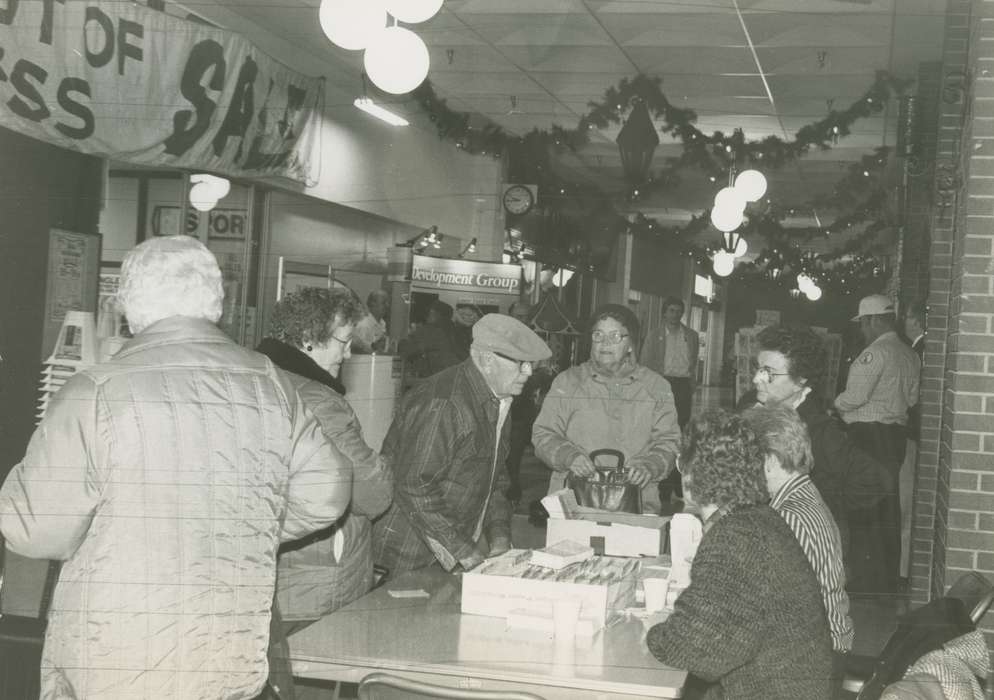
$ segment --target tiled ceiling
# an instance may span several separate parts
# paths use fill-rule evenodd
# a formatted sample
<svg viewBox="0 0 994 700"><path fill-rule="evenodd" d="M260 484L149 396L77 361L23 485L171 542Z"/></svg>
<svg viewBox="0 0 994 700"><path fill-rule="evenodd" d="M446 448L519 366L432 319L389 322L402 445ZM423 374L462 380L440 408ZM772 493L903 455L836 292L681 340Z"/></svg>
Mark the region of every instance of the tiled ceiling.
<svg viewBox="0 0 994 700"><path fill-rule="evenodd" d="M440 14L424 24L412 26L428 43L432 61L429 79L452 108L478 113L516 134L556 124L571 128L607 88L639 72L662 77L664 92L672 103L696 110L699 128L706 132L742 128L750 140L772 135L789 140L799 128L855 101L873 82L876 70L885 69L899 76L914 78L920 62L940 59L946 0L446 0ZM318 0L202 0L185 6L216 24L241 32L269 53L308 73L325 75L344 106L360 88L361 53L338 49L324 37L317 21ZM771 195L785 202L802 202L830 190L849 164L880 145L893 145L896 135L896 110L893 103L885 113L856 122L852 134L828 152L814 153L771 177ZM561 159L558 167L573 177L598 183L606 192L624 191L614 126L595 132L589 147ZM706 205L713 191L695 182L639 204L650 215L670 214L677 220ZM664 135L656 159L677 153L679 146ZM396 107L416 116L417 106L400 98ZM419 127L432 128L425 120L415 121Z"/></svg>

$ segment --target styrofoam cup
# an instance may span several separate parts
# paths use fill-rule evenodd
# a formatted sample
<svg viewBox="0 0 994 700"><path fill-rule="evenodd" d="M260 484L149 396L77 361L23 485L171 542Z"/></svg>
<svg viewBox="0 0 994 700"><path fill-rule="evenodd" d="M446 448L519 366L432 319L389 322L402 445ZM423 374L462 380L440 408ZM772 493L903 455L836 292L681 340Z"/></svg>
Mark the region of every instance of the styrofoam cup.
<svg viewBox="0 0 994 700"><path fill-rule="evenodd" d="M581 602L574 599L561 599L553 601L553 612L554 632L556 639L571 639L575 638L578 624Z"/></svg>
<svg viewBox="0 0 994 700"><path fill-rule="evenodd" d="M667 595L669 587L669 579L665 578L644 578L643 582L645 602L645 607L648 612L657 612L663 610L666 606Z"/></svg>

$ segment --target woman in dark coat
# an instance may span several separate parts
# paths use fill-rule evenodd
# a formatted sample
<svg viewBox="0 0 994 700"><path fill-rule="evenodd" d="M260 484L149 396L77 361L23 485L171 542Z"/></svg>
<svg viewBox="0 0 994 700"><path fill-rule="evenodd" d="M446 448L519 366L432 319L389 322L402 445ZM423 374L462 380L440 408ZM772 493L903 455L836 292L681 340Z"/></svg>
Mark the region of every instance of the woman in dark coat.
<svg viewBox="0 0 994 700"><path fill-rule="evenodd" d="M288 372L301 397L314 413L326 438L353 463L352 500L347 513L333 526L280 548L274 617L281 616L284 629L274 630L271 646L271 684L281 685L280 698L291 698L292 685L285 662L285 632L296 630L367 593L372 585L371 520L386 511L392 499L392 476L377 453L365 443L356 414L344 397L345 389L338 377L342 363L349 358L354 326L366 314L362 304L346 291L308 288L285 296L272 311L269 336L256 349L270 358L278 367ZM287 672L279 681L274 676L282 665Z"/></svg>
<svg viewBox="0 0 994 700"><path fill-rule="evenodd" d="M768 505L763 452L759 439L740 415L712 409L691 420L680 462L685 498L700 508L704 533L691 568L691 583L680 595L669 618L648 630L647 645L656 658L670 666L689 671L687 697L697 688L709 700L728 698L738 700L830 700L832 663L831 641L819 585L806 556L786 522Z"/></svg>
<svg viewBox="0 0 994 700"><path fill-rule="evenodd" d="M839 526L850 591L858 591L868 587L878 574L874 571L882 560L873 547L877 540L873 532L864 532L858 537L852 537L852 517L859 519L897 487L885 466L852 443L838 419L829 414L819 390L827 363L824 341L810 328L803 326L771 326L760 332L757 338L759 345L756 371L753 381L757 391L756 400L763 405L783 405L794 408L808 428L814 461L810 476Z"/></svg>

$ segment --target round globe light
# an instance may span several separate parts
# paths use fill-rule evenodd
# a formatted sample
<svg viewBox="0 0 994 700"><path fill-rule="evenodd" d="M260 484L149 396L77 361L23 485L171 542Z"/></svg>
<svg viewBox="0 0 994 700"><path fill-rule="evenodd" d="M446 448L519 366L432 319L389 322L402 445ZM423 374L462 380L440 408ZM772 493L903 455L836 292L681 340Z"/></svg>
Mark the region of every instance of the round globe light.
<svg viewBox="0 0 994 700"><path fill-rule="evenodd" d="M386 7L388 13L399 21L410 24L425 22L433 17L441 8L444 0L388 0ZM365 0L352 0L359 3Z"/></svg>
<svg viewBox="0 0 994 700"><path fill-rule="evenodd" d="M734 269L735 257L727 252L720 251L713 256L713 269L715 274L720 277L726 277L730 275Z"/></svg>
<svg viewBox="0 0 994 700"><path fill-rule="evenodd" d="M743 171L736 177L734 186L748 202L754 202L759 200L765 193L767 189L767 181L764 175L760 171L751 169Z"/></svg>
<svg viewBox="0 0 994 700"><path fill-rule="evenodd" d="M743 256L747 253L748 249L748 245L744 237L740 237L732 254L734 258L739 258Z"/></svg>
<svg viewBox="0 0 994 700"><path fill-rule="evenodd" d="M207 190L215 200L223 199L230 192L231 184L227 179L208 174L194 174L190 176L190 183L207 185Z"/></svg>
<svg viewBox="0 0 994 700"><path fill-rule="evenodd" d="M797 276L797 288L803 292L815 285L813 281L807 274L802 273Z"/></svg>
<svg viewBox="0 0 994 700"><path fill-rule="evenodd" d="M365 48L374 35L386 26L387 20L384 0L322 0L319 10L319 20L321 27L328 39L340 47L351 50L360 50Z"/></svg>
<svg viewBox="0 0 994 700"><path fill-rule="evenodd" d="M205 182L198 182L191 187L189 197L191 205L196 209L203 212L209 211L215 207L217 203L217 198L215 198L210 185Z"/></svg>
<svg viewBox="0 0 994 700"><path fill-rule="evenodd" d="M815 301L819 300L823 296L823 292L821 288L817 286L812 284L811 286L804 290L804 293L810 301Z"/></svg>
<svg viewBox="0 0 994 700"><path fill-rule="evenodd" d="M381 89L391 94L402 94L410 92L421 84L427 76L430 63L429 52L423 40L415 33L402 27L392 26L380 30L371 40L364 53L364 65L367 76Z"/></svg>
<svg viewBox="0 0 994 700"><path fill-rule="evenodd" d="M734 230L742 224L744 217L742 212L731 209L724 209L716 207L712 209L710 217L712 223L716 229L725 232L729 232Z"/></svg>
<svg viewBox="0 0 994 700"><path fill-rule="evenodd" d="M732 187L725 187L715 195L714 208L731 211L743 212L746 205L746 200L743 193Z"/></svg>

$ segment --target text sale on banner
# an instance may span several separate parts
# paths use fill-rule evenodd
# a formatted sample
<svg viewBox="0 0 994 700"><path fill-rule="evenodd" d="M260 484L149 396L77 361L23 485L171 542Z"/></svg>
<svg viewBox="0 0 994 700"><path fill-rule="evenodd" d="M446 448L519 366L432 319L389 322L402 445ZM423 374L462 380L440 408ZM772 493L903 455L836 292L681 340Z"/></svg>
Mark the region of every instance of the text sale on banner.
<svg viewBox="0 0 994 700"><path fill-rule="evenodd" d="M312 183L318 175L318 136L323 97L323 79L302 76L259 51L239 35L169 15L137 3L114 0L5 0L0 8L0 126L73 150L143 165L210 170L236 176L281 176Z"/></svg>

